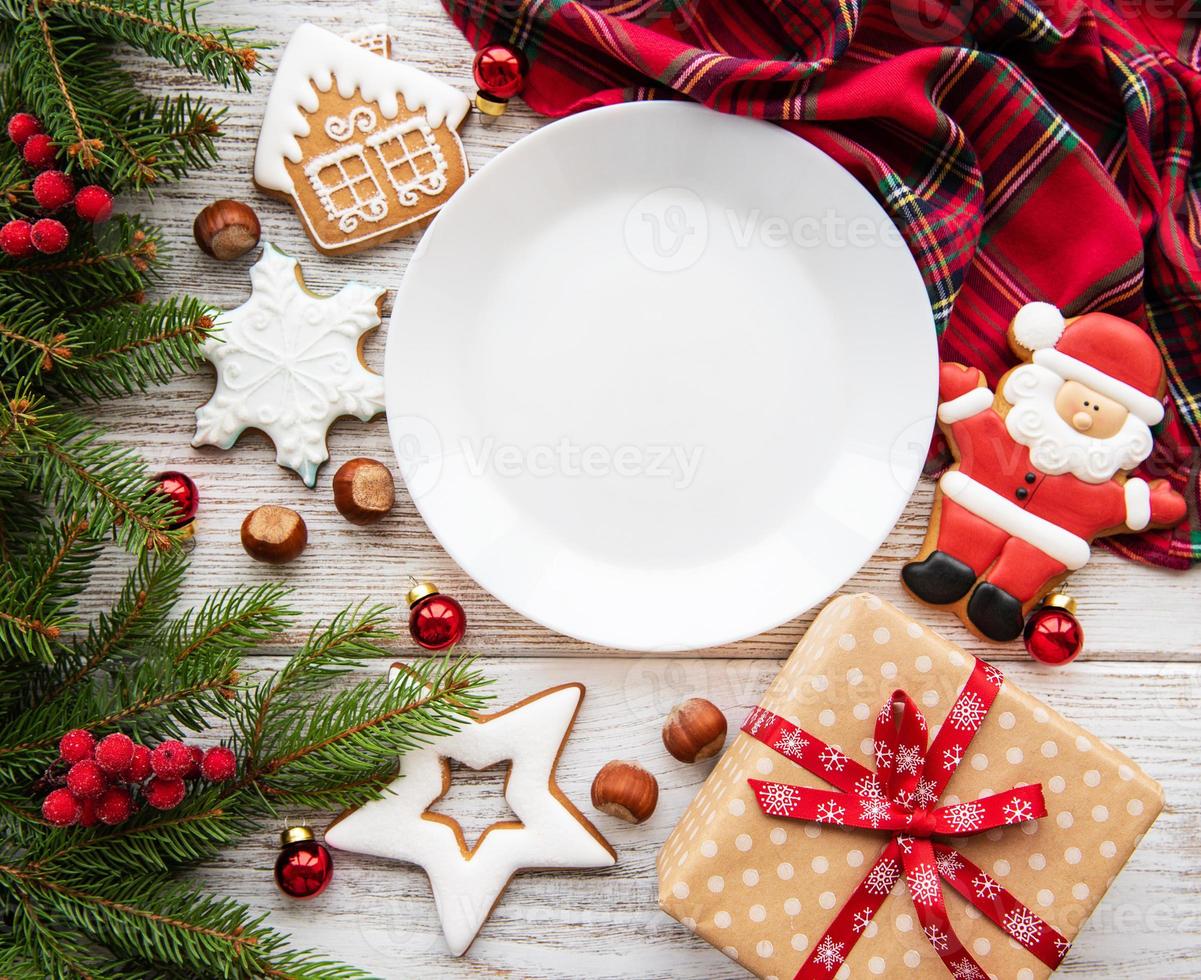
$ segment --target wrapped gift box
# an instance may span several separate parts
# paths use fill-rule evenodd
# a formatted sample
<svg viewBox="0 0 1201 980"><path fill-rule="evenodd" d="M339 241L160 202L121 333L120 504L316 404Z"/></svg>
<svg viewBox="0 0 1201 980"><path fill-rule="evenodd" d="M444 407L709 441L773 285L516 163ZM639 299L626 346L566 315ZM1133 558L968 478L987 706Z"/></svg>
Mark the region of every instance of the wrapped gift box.
<svg viewBox="0 0 1201 980"><path fill-rule="evenodd" d="M747 731L771 718L785 734L793 726L876 773L877 717L897 689L905 690L924 715L932 744L967 685L989 675L1000 687L935 805L943 808L1041 784L1046 816L962 837L925 839L948 844L1054 930L1062 956L1162 808L1162 788L1130 760L958 648L872 595L838 597L821 612L685 813L658 857L660 907L759 977L792 978L801 970L850 900L863 898L861 884L895 834L885 829L847 827L766 814L750 781L768 781L835 792L830 783ZM954 966L933 948L903 873L867 925L859 922L840 953L809 966L814 976L947 976ZM962 946L982 971L995 977L1034 980L1054 971L947 883L942 884L947 919ZM958 975L973 977L972 966L964 964Z"/></svg>

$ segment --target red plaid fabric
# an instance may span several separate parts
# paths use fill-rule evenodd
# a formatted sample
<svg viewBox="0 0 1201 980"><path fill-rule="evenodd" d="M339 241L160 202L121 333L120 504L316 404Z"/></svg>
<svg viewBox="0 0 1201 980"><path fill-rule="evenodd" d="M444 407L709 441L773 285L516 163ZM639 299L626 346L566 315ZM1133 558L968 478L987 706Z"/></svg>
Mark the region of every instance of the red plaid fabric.
<svg viewBox="0 0 1201 980"><path fill-rule="evenodd" d="M495 41L521 48L531 61L524 97L533 110L553 116L631 99L688 98L722 111L767 118L802 136L836 159L877 195L905 236L925 278L941 339L942 357L982 367L992 385L1013 362L1003 335L1015 309L1033 298L1054 302L1069 315L1102 309L1145 325L1166 357L1173 405L1143 475L1165 477L1190 501L1189 521L1177 530L1107 540L1122 555L1175 568L1201 559L1201 170L1194 158L1201 90L1201 13L1190 0L1167 3L1138 0L1043 1L948 0L676 0L588 5L568 0L443 0L456 23L476 47ZM936 452L931 471L947 461Z"/></svg>

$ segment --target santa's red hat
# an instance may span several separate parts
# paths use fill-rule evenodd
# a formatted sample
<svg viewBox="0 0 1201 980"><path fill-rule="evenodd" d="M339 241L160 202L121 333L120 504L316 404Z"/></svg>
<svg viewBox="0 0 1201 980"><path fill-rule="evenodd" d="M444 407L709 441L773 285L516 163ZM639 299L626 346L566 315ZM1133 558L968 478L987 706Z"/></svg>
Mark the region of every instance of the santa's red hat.
<svg viewBox="0 0 1201 980"><path fill-rule="evenodd" d="M1135 324L1110 314L1095 312L1075 318L1069 326L1059 310L1048 302L1032 302L1022 307L1013 320L1012 335L1017 344L1033 353L1032 362L1051 370L1066 380L1074 380L1121 404L1148 425L1158 424L1165 414L1160 395L1164 384L1164 369L1159 351L1149 336Z"/></svg>

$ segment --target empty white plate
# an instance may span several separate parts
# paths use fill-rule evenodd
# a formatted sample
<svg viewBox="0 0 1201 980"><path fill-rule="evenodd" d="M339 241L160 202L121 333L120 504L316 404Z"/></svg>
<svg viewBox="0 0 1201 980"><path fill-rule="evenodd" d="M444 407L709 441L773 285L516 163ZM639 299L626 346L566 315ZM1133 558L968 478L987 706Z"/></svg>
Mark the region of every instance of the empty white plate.
<svg viewBox="0 0 1201 980"><path fill-rule="evenodd" d="M741 639L790 620L840 587L874 551L895 523L919 476L933 422L936 392L936 337L928 300L915 264L887 215L849 174L810 144L771 125L683 104L650 102L596 109L550 124L507 149L468 181L425 232L397 294L386 347L387 415L399 465L418 509L445 549L483 587L529 619L595 644L640 651L695 649Z"/></svg>

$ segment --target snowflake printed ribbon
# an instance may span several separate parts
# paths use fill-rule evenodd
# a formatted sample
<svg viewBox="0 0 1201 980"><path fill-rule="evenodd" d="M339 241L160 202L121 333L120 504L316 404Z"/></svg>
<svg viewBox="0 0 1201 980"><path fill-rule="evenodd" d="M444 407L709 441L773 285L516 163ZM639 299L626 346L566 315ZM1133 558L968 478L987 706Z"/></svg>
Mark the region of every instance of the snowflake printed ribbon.
<svg viewBox="0 0 1201 980"><path fill-rule="evenodd" d="M979 660L934 740L928 747L928 728L920 709L903 690L896 690L876 718L874 744L876 769L874 773L821 739L765 709L754 708L741 730L836 787L837 792L748 778L762 811L768 816L889 832L891 838L798 972L795 980L824 980L836 972L896 884L904 878L926 937L952 976L960 980L984 980L988 976L954 934L943 897L943 880L1002 930L1054 970L1069 950L1069 942L986 873L949 845L933 839L964 837L1046 816L1041 784L1026 785L971 801L935 806L991 707L1004 678L1000 670Z"/></svg>

